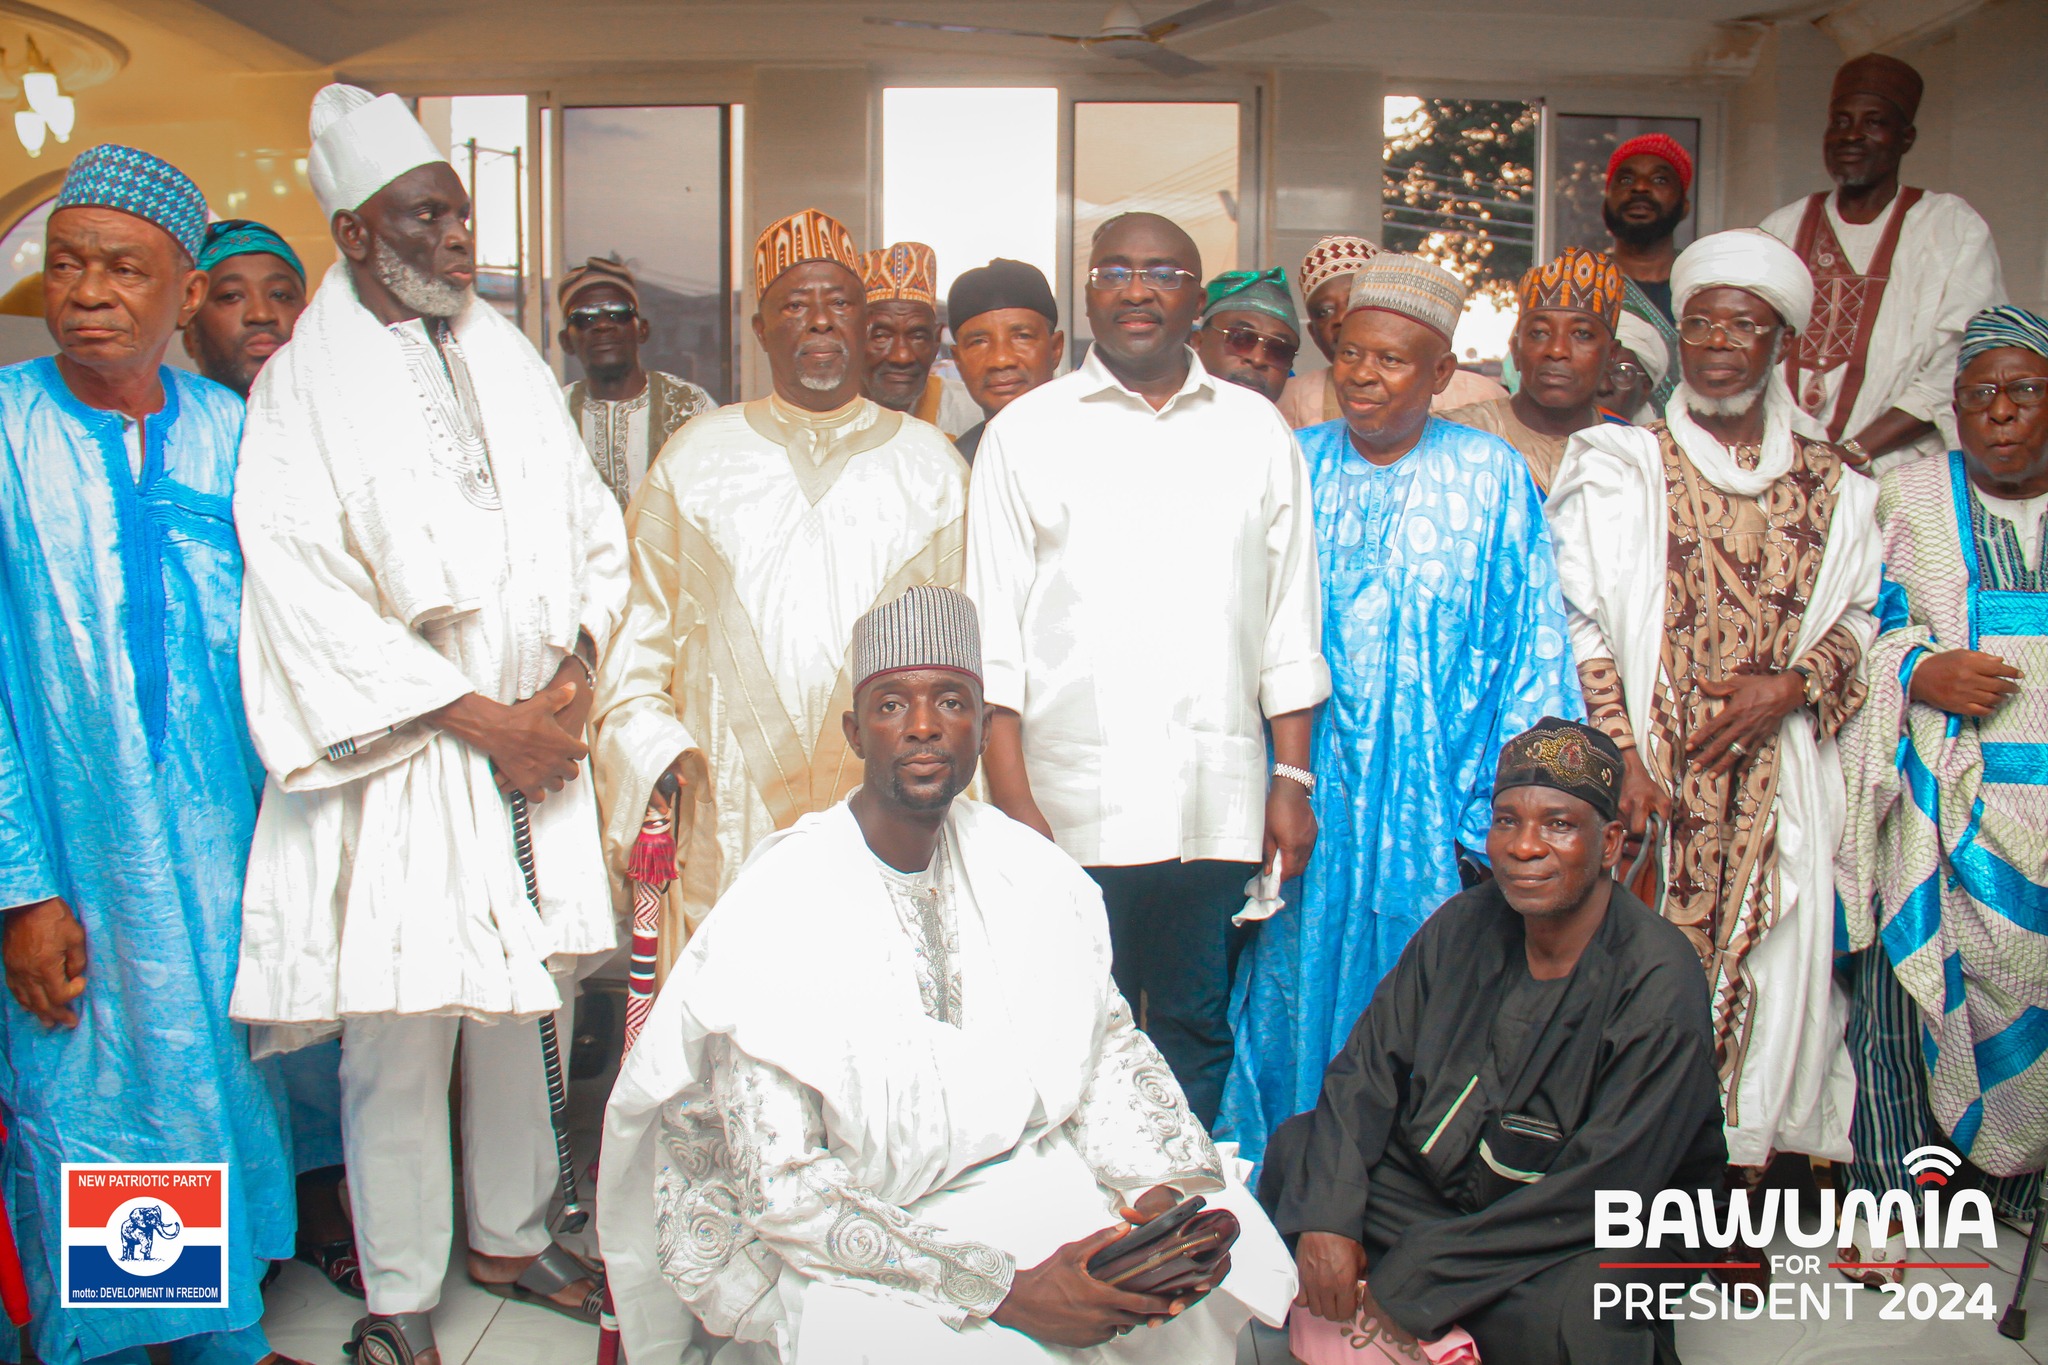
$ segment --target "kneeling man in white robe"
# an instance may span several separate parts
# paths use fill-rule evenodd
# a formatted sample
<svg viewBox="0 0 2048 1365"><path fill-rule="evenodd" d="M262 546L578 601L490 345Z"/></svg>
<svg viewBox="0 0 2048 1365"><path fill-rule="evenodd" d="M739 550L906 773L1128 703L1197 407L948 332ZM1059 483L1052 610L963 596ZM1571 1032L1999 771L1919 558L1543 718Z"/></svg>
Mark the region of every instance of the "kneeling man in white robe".
<svg viewBox="0 0 2048 1365"><path fill-rule="evenodd" d="M1111 979L1108 928L1099 889L1065 853L992 807L957 798L973 776L985 737L978 625L969 599L946 588L918 587L863 616L854 628L847 738L864 765L864 783L847 800L766 840L678 959L612 1095L604 1138L598 1225L629 1359L656 1365L713 1352L719 1365L1087 1361L1228 1362L1249 1316L1278 1326L1297 1287L1284 1245L1242 1186L1236 1158L1215 1148ZM1243 1232L1212 1282L1174 1300L1124 1292L1087 1275L1085 1261L1128 1229L1196 1192L1236 1215Z"/></svg>

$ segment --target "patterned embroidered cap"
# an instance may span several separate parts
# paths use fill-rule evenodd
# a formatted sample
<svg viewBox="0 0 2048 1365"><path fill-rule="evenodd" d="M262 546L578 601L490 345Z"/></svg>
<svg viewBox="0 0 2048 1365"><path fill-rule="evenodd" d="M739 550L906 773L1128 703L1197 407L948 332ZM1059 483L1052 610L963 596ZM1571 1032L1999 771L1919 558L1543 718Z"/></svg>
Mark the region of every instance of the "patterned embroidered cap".
<svg viewBox="0 0 2048 1365"><path fill-rule="evenodd" d="M1507 742L1500 753L1493 793L1496 797L1504 791L1525 786L1548 786L1584 800L1608 821L1617 818L1624 762L1621 751L1605 733L1582 723L1546 716L1530 729Z"/></svg>
<svg viewBox="0 0 2048 1365"><path fill-rule="evenodd" d="M599 285L608 285L623 291L637 309L640 301L636 280L630 268L615 257L600 257L593 256L566 272L558 286L558 306L565 315L570 309L576 295L585 289Z"/></svg>
<svg viewBox="0 0 2048 1365"><path fill-rule="evenodd" d="M229 219L210 224L206 229L196 263L199 269L210 271L222 261L238 256L253 254L271 254L283 260L299 278L302 284L306 281L306 271L299 257L284 239L264 224L248 219Z"/></svg>
<svg viewBox="0 0 2048 1365"><path fill-rule="evenodd" d="M1924 90L1924 79L1910 64L1885 54L1873 52L1851 60L1838 69L1832 85L1830 103L1855 94L1869 94L1887 101L1900 111L1909 124L1914 121Z"/></svg>
<svg viewBox="0 0 2048 1365"><path fill-rule="evenodd" d="M2015 305L2005 304L1980 311L1970 321L1963 334L1958 354L1958 373L1978 356L1995 349L2012 348L2024 349L2048 359L2048 318Z"/></svg>
<svg viewBox="0 0 2048 1365"><path fill-rule="evenodd" d="M1297 276L1297 281L1304 302L1319 288L1332 279L1353 274L1381 251L1377 245L1362 237L1346 235L1333 235L1321 239L1304 258Z"/></svg>
<svg viewBox="0 0 2048 1365"><path fill-rule="evenodd" d="M854 623L849 667L856 694L869 680L886 673L927 668L954 670L981 679L982 666L978 616L971 600L964 593L933 585L915 585L894 600L871 609Z"/></svg>
<svg viewBox="0 0 2048 1365"><path fill-rule="evenodd" d="M207 206L197 186L177 167L144 151L117 144L102 144L83 151L70 166L52 211L75 207L108 208L142 218L166 231L196 263L207 224Z"/></svg>
<svg viewBox="0 0 2048 1365"><path fill-rule="evenodd" d="M1415 255L1381 251L1353 275L1351 291L1344 314L1363 309L1374 309L1395 313L1426 326L1449 343L1454 335L1469 293L1464 283L1449 271Z"/></svg>
<svg viewBox="0 0 2048 1365"><path fill-rule="evenodd" d="M937 270L935 251L927 245L915 242L901 242L865 253L860 270L869 303L896 301L919 303L937 308L936 284Z"/></svg>
<svg viewBox="0 0 2048 1365"><path fill-rule="evenodd" d="M1649 155L1665 161L1678 175L1682 191L1689 191L1694 175L1694 167L1691 157L1684 147L1674 139L1662 133L1652 133L1629 139L1621 143L1610 156L1605 180L1610 184L1623 162L1636 155Z"/></svg>
<svg viewBox="0 0 2048 1365"><path fill-rule="evenodd" d="M1232 271L1219 274L1206 285L1202 322L1223 311L1252 311L1272 317L1298 333L1300 326L1287 285L1284 269L1276 267L1265 271Z"/></svg>
<svg viewBox="0 0 2048 1365"><path fill-rule="evenodd" d="M1517 291L1521 310L1564 309L1588 313L1603 320L1611 334L1617 327L1624 289L1621 274L1610 255L1573 246L1550 261L1530 268L1522 277Z"/></svg>
<svg viewBox="0 0 2048 1365"><path fill-rule="evenodd" d="M858 276L862 274L863 259L849 231L835 219L816 208L806 208L771 225L758 236L754 252L756 292L762 295L775 279L797 264L820 260L834 261Z"/></svg>

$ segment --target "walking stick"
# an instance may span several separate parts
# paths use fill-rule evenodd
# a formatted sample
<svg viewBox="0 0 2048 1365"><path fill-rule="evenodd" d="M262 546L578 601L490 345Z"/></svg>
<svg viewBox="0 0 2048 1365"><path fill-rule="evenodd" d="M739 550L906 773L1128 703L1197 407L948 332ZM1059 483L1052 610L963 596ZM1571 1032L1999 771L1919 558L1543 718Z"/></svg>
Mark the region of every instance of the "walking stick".
<svg viewBox="0 0 2048 1365"><path fill-rule="evenodd" d="M671 811L661 811L650 805L627 862L626 878L632 890L631 956L622 1053L630 1053L648 1018L654 1001L659 941L660 908L666 891L675 876L676 845L674 841L672 808L680 786L673 775L665 773L656 788L668 801ZM600 1317L598 1365L617 1365L621 1358L620 1335L608 1284Z"/></svg>
<svg viewBox="0 0 2048 1365"><path fill-rule="evenodd" d="M566 1090L554 1016L552 1012L540 1015L539 1031L551 1122L557 1155L559 1187L564 1203L555 1228L560 1233L577 1233L588 1223L589 1213L578 1200L578 1184L566 1128ZM527 802L523 794L515 790L509 795L515 850L528 896L538 914L540 905Z"/></svg>
<svg viewBox="0 0 2048 1365"><path fill-rule="evenodd" d="M2044 1225L2048 1225L2048 1176L2044 1176L2025 1248L2023 1253L2013 1296L1998 1324L2000 1334L2012 1340L2024 1340L2027 1332L2027 1310L2024 1306L2035 1260L2042 1244Z"/></svg>

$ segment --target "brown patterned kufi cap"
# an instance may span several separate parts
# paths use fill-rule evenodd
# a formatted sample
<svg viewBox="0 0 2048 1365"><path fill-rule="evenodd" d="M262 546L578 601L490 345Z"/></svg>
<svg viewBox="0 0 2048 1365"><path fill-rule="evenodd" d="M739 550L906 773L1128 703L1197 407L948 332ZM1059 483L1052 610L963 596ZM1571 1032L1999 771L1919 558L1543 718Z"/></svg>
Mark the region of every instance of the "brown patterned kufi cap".
<svg viewBox="0 0 2048 1365"><path fill-rule="evenodd" d="M795 265L818 260L835 261L859 277L864 263L851 235L840 222L817 208L806 208L771 225L758 236L754 252L756 292L761 295L775 279Z"/></svg>
<svg viewBox="0 0 2048 1365"><path fill-rule="evenodd" d="M1381 251L1377 245L1362 237L1347 235L1332 235L1322 239L1305 255L1296 279L1304 302L1317 290L1332 279L1353 274Z"/></svg>
<svg viewBox="0 0 2048 1365"><path fill-rule="evenodd" d="M866 253L860 270L869 303L896 301L920 303L937 308L937 264L934 250L925 244L914 242L901 242Z"/></svg>
<svg viewBox="0 0 2048 1365"><path fill-rule="evenodd" d="M1869 94L1887 101L1900 111L1909 124L1914 121L1924 90L1923 79L1916 69L1904 61L1881 53L1870 53L1847 62L1835 74L1829 102L1854 94Z"/></svg>
<svg viewBox="0 0 2048 1365"><path fill-rule="evenodd" d="M850 671L855 692L875 677L888 673L927 668L957 671L982 679L982 663L978 616L973 602L963 593L936 585L915 585L894 600L871 609L854 623L850 653Z"/></svg>
<svg viewBox="0 0 2048 1365"><path fill-rule="evenodd" d="M1431 329L1449 343L1456 331L1468 294L1467 286L1448 270L1414 255L1381 251L1355 273L1345 315L1361 309L1375 309L1402 315Z"/></svg>
<svg viewBox="0 0 2048 1365"><path fill-rule="evenodd" d="M1607 735L1586 724L1547 716L1531 728L1504 744L1499 758L1493 795L1518 787L1542 786L1560 790L1588 802L1605 820L1617 819L1624 763L1621 751Z"/></svg>
<svg viewBox="0 0 2048 1365"><path fill-rule="evenodd" d="M609 285L620 289L638 307L640 299L636 280L630 268L616 257L593 257L565 272L558 288L558 307L565 313L570 309L576 296L586 289L599 285Z"/></svg>
<svg viewBox="0 0 2048 1365"><path fill-rule="evenodd" d="M1588 313L1604 321L1611 335L1617 329L1624 288L1619 270L1610 255L1573 246L1550 261L1530 268L1522 277L1518 289L1519 306L1524 312L1539 309L1564 309Z"/></svg>

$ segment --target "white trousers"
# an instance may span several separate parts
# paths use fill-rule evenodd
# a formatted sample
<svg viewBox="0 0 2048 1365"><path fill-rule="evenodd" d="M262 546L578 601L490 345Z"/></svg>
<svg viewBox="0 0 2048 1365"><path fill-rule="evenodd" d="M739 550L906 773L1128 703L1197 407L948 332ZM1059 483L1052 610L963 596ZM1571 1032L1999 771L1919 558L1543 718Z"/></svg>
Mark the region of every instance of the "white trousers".
<svg viewBox="0 0 2048 1365"><path fill-rule="evenodd" d="M546 1216L557 1185L557 1166L537 1021L493 1023L439 1016L366 1015L344 1022L341 1073L343 1138L354 1227L369 1312L389 1314L429 1310L438 1303L451 1252L453 1189L448 1095L457 1039L461 1040L464 1167L469 1248L484 1255L535 1256L550 1244Z"/></svg>

